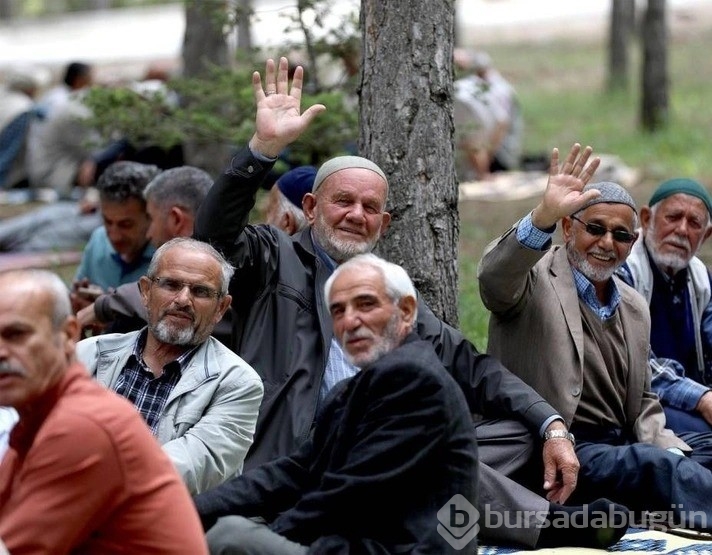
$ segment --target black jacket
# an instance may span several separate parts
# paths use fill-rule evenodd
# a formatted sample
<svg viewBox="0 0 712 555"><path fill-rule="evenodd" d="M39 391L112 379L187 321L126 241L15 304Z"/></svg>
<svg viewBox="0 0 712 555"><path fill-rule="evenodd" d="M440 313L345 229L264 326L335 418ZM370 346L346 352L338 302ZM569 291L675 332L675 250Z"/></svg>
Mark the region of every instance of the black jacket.
<svg viewBox="0 0 712 555"><path fill-rule="evenodd" d="M195 225L195 238L209 242L224 254L236 268L230 289L233 299L233 336L231 347L259 373L263 380L265 392L258 419L254 442L245 464L246 469L290 453L306 439L315 417L320 389L333 332L331 319L324 303L323 287L331 272L315 252L309 228L291 236L271 226L247 224L257 191L270 166L260 162L245 149L236 155L227 171L215 182L198 212ZM509 418L525 422L535 433L544 420L557 413L542 397L493 358L479 352L461 333L438 319L424 303L420 300L416 330L420 337L432 343L443 364L461 387L471 411L489 418Z"/></svg>
<svg viewBox="0 0 712 555"><path fill-rule="evenodd" d="M194 499L204 525L208 529L217 518L230 514L264 517L272 530L294 541L310 547L313 553L420 553L425 554L476 553L476 541L471 541L464 550L455 550L438 531L438 513L451 499L459 493L474 506L476 490L476 439L468 407L458 386L444 370L430 344L411 334L404 343L349 380L339 383L329 395L318 416L311 436L294 455L278 459L230 480Z"/></svg>

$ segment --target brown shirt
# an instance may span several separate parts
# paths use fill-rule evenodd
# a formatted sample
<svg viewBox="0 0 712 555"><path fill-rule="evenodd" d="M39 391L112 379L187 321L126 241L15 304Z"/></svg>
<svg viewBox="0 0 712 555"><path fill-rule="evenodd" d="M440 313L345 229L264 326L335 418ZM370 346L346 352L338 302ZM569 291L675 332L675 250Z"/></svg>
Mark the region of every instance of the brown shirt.
<svg viewBox="0 0 712 555"><path fill-rule="evenodd" d="M22 415L10 437L10 449L0 465L0 536L11 553L53 554L78 553L109 555L121 553L207 555L202 527L185 485L133 406L93 381L81 365L73 364L61 381L34 403L32 413Z"/></svg>

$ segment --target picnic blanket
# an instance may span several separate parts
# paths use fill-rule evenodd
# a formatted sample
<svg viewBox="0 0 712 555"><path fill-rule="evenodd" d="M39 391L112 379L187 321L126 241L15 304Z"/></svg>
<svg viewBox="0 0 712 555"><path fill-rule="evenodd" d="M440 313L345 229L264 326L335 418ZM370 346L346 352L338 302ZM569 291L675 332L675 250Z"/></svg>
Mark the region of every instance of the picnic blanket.
<svg viewBox="0 0 712 555"><path fill-rule="evenodd" d="M669 555L712 555L712 535L683 530L677 530L666 532L636 528L629 528L625 536L617 543L606 551L610 553L625 553L629 555L649 554L651 553ZM551 548L536 550L520 550L515 548L479 545L478 550L478 555L508 555L512 554L523 555L601 555L602 551L594 549L569 547Z"/></svg>

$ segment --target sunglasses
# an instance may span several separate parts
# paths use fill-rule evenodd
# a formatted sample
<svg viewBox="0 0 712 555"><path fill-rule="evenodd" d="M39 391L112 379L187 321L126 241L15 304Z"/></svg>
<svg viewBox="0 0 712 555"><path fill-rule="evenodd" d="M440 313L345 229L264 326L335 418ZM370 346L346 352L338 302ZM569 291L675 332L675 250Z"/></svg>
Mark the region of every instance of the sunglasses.
<svg viewBox="0 0 712 555"><path fill-rule="evenodd" d="M585 231L589 234L596 237L601 237L610 232L614 241L628 244L633 243L636 239L636 235L627 231L618 229L612 230L599 224L585 222L575 216L572 215L571 218L585 226Z"/></svg>

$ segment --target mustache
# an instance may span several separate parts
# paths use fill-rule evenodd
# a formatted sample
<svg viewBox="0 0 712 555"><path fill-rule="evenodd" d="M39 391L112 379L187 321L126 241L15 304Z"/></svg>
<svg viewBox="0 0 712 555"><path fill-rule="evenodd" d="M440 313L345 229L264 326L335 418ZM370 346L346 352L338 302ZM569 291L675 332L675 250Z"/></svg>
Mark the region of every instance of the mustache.
<svg viewBox="0 0 712 555"><path fill-rule="evenodd" d="M25 376L26 373L23 367L11 364L9 361L0 361L0 375L16 375Z"/></svg>
<svg viewBox="0 0 712 555"><path fill-rule="evenodd" d="M170 315L176 315L187 316L192 320L190 321L195 321L195 315L194 311L187 307L185 308L171 308L165 311L161 316L161 318Z"/></svg>
<svg viewBox="0 0 712 555"><path fill-rule="evenodd" d="M342 341L345 343L350 340L369 339L373 338L373 334L366 330L358 330L354 331L345 331L343 335Z"/></svg>

